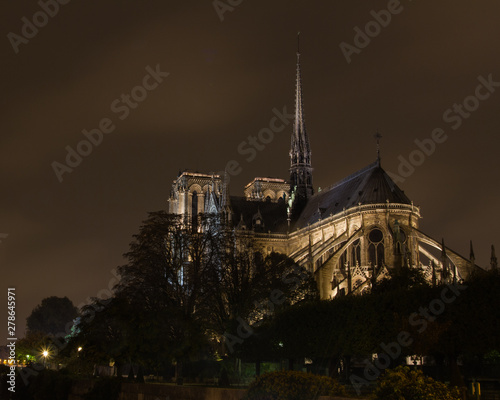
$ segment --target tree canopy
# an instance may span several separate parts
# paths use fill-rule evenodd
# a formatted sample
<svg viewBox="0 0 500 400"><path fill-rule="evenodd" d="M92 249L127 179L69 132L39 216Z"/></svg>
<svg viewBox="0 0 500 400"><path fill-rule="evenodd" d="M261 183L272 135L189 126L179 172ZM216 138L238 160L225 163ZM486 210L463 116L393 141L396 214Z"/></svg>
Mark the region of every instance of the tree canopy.
<svg viewBox="0 0 500 400"><path fill-rule="evenodd" d="M179 216L162 212L152 212L144 222L125 255L128 263L119 268L121 279L112 298L104 302L97 299L84 309L73 343L86 349L81 356L103 361L112 359L119 363L137 362L161 369L175 363L180 369L187 360L220 357L239 357L249 361L261 361L286 358L322 360L330 363L332 372L338 360L387 352L387 346L395 343L400 347L391 358L390 366L395 366L407 355L433 355L438 359L448 358L449 365L456 365L457 356L482 355L500 349L500 277L497 271L474 277L463 283L433 286L426 284L421 272L400 267L391 279L379 283L372 292L361 296L346 296L320 302L313 275L282 254L262 252L251 236L235 238L233 231L224 229L216 216L203 215L194 229Z"/></svg>
<svg viewBox="0 0 500 400"><path fill-rule="evenodd" d="M500 348L500 275L496 270L459 284L444 284L433 287L417 284L409 288L406 284L400 285L401 279L399 275L393 283L387 282L385 291L378 290L361 296L346 296L328 300L309 302L279 311L273 320L256 331L255 338L262 338L262 343L249 343L244 352L250 359L258 348L265 348L269 359L276 358L302 359L309 358L317 361L346 359L355 356L371 360L372 355L392 352L389 356L391 366L399 365L406 355L434 356L437 361L447 360L451 376L456 375L458 357L472 358L492 354Z"/></svg>
<svg viewBox="0 0 500 400"><path fill-rule="evenodd" d="M53 335L55 336L69 332L73 323L73 319L77 317L78 311L71 301L71 300L66 297L60 297L52 296L43 299L41 303L35 307L27 319L27 327L29 332L39 332L48 335Z"/></svg>
<svg viewBox="0 0 500 400"><path fill-rule="evenodd" d="M231 355L232 348L225 342L228 335L238 335L240 324L257 325L271 316L280 309L294 303L319 298L313 276L282 255L273 253L263 256L251 239L236 239L232 231L224 229L216 216L202 215L195 230L179 216L160 211L151 213L143 223L125 255L128 263L119 268L121 279L115 290L114 296L103 305L98 300L83 310L79 332L72 342L85 347L86 353L97 359L112 358L118 362L140 362L161 367L173 362L180 366L184 361L198 358Z"/></svg>

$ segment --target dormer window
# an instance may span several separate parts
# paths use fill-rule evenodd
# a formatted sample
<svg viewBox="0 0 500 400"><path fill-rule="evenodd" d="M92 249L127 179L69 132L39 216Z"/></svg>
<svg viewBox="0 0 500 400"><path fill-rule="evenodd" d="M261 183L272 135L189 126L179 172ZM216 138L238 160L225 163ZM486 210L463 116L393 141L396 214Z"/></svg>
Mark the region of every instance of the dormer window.
<svg viewBox="0 0 500 400"><path fill-rule="evenodd" d="M260 210L259 208L256 214L255 213L252 219L252 224L253 228L259 228L259 230L262 230L264 227L264 222L262 216L260 212Z"/></svg>

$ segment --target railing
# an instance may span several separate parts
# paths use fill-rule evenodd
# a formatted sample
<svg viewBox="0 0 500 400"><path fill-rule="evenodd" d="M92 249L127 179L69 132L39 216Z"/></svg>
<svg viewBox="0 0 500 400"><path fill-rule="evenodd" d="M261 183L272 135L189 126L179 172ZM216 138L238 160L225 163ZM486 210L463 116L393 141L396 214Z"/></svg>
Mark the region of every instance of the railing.
<svg viewBox="0 0 500 400"><path fill-rule="evenodd" d="M306 230L314 230L319 227L329 223L333 223L351 216L355 214L367 213L372 211L379 210L383 211L394 210L403 211L414 214L418 217L420 217L420 208L411 204L412 205L396 203L378 203L374 204L358 205L342 211L336 214L332 214L326 218L320 220L308 226L287 234L277 233L256 233L248 231L248 235L257 238L271 238L279 240L293 239L302 234Z"/></svg>

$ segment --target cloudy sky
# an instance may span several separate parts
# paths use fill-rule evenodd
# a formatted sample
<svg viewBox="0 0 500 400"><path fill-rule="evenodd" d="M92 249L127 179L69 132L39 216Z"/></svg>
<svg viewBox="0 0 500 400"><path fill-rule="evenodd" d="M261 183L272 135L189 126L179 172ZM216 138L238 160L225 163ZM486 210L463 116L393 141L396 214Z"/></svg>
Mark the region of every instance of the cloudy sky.
<svg viewBox="0 0 500 400"><path fill-rule="evenodd" d="M45 17L41 3L23 0L2 5L0 153L2 195L0 199L0 257L2 290L16 287L19 337L24 333L26 316L47 296L67 296L77 305L103 292L113 281L113 269L124 262L122 255L148 212L166 208L171 182L180 170L220 171L233 159L241 166L241 172L231 179L231 194L242 194L243 185L256 176L288 177L291 123L248 163L237 147L269 125L274 110L293 110L297 30L301 32L302 71L306 122L312 148L315 187L325 187L372 162L377 157L373 134L381 131L382 167L399 177L399 185L422 211L421 229L468 257L469 239L473 239L477 263L488 267L491 243L500 246L498 231L499 214L498 161L500 114L500 58L498 49L500 4L495 1L367 1L363 2L230 0L210 1L71 1L47 8L53 16ZM112 131L101 136L94 132L94 144L86 147L84 132L98 129ZM6 305L0 307L1 329L6 332ZM67 153L78 150L86 155L79 159ZM426 147L426 154L420 152L417 142Z"/></svg>

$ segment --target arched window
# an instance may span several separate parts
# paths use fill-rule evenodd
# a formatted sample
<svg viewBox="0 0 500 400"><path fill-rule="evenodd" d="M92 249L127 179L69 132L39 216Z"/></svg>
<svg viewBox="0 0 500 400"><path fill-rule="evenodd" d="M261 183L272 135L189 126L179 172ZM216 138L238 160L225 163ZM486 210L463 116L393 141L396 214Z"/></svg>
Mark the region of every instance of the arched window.
<svg viewBox="0 0 500 400"><path fill-rule="evenodd" d="M346 263L349 261L349 248L347 248L340 256L338 260L338 268L342 271L346 272L347 271L346 267ZM343 247L346 243L345 241L334 247L336 248L333 250L338 251L339 251L339 249Z"/></svg>
<svg viewBox="0 0 500 400"><path fill-rule="evenodd" d="M375 228L370 231L368 236L369 244L368 250L369 260L372 266L376 266L380 268L383 264L385 260L384 251L384 239L383 232L379 229Z"/></svg>
<svg viewBox="0 0 500 400"><path fill-rule="evenodd" d="M395 233L395 248L396 254L404 254L406 250L406 242L407 238L406 234L399 226Z"/></svg>
<svg viewBox="0 0 500 400"><path fill-rule="evenodd" d="M399 241L404 244L405 243L407 238L406 234L404 230L400 228L399 231Z"/></svg>
<svg viewBox="0 0 500 400"><path fill-rule="evenodd" d="M351 246L351 261L353 266L357 265L361 265L361 250L360 241L358 238Z"/></svg>
<svg viewBox="0 0 500 400"><path fill-rule="evenodd" d="M341 271L342 270L344 270L347 260L347 251L344 251L344 252L340 257L339 263Z"/></svg>
<svg viewBox="0 0 500 400"><path fill-rule="evenodd" d="M195 190L192 194L192 207L191 211L192 219L192 225L193 231L197 231L198 223L198 196L196 191Z"/></svg>

